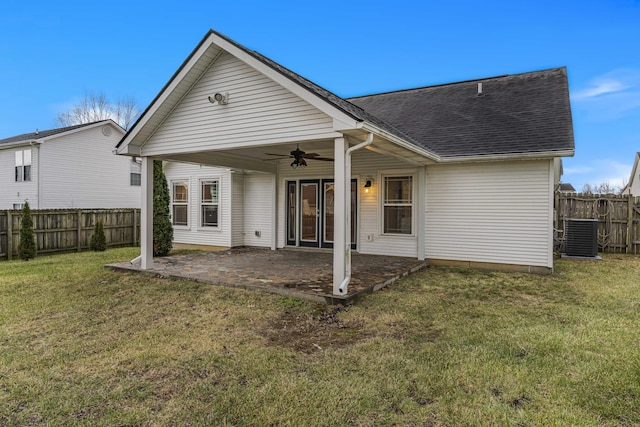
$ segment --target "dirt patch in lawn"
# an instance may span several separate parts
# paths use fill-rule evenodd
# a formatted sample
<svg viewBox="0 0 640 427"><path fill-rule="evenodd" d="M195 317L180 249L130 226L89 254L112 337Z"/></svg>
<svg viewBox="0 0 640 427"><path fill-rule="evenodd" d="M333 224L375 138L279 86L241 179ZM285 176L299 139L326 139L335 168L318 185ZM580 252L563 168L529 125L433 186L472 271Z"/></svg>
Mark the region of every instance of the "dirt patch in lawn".
<svg viewBox="0 0 640 427"><path fill-rule="evenodd" d="M313 313L304 312L296 309L287 309L279 317L268 323L262 333L267 339L269 345L286 347L308 354L316 353L331 348L338 348L348 346L372 336L373 334L365 329L363 325L358 322L340 320L339 313L345 308L339 307L328 307L323 310Z"/></svg>

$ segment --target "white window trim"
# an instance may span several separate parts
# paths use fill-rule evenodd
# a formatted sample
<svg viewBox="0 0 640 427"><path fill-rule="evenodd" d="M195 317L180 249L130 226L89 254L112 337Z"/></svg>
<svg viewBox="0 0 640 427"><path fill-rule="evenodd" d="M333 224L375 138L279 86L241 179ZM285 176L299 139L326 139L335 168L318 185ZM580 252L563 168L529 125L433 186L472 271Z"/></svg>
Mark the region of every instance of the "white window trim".
<svg viewBox="0 0 640 427"><path fill-rule="evenodd" d="M378 208L379 216L379 228L378 228L380 236L388 237L407 238L416 238L417 224L417 202L416 197L418 197L417 192L417 172L414 168L410 170L398 170L380 171L378 176L379 188L379 204ZM399 233L388 233L384 232L384 226L385 214L384 210L385 204L385 178L392 177L398 177L400 176L410 176L412 180L411 220L411 233L407 234Z"/></svg>
<svg viewBox="0 0 640 427"><path fill-rule="evenodd" d="M217 176L215 177L205 177L199 178L198 183L198 197L197 201L198 209L198 230L209 231L217 231L221 230L222 215L221 200L222 181L221 177ZM202 200L202 186L204 182L210 182L213 181L217 182L217 203L205 203L209 206L218 206L218 222L216 226L206 226L202 224L203 219L202 216L202 206L205 205Z"/></svg>
<svg viewBox="0 0 640 427"><path fill-rule="evenodd" d="M32 166L33 158L33 154L31 148L26 149L18 150L14 152L14 182L31 182L32 180L33 169ZM25 181L24 175L25 177L25 167L29 165L29 179ZM20 168L20 180L16 179L15 174L17 168ZM29 161L26 165L25 158L25 152L29 152ZM20 160L19 165L16 156L19 152L20 156Z"/></svg>
<svg viewBox="0 0 640 427"><path fill-rule="evenodd" d="M190 221L191 203L190 184L190 180L187 178L177 178L171 180L169 184L170 196L170 210L171 222L174 229L179 229L186 230L190 229ZM178 225L174 224L173 212L174 210L173 208L176 203L174 201L174 184L185 184L187 188L187 200L186 204L187 208L187 225ZM180 202L179 205L184 205L184 203Z"/></svg>

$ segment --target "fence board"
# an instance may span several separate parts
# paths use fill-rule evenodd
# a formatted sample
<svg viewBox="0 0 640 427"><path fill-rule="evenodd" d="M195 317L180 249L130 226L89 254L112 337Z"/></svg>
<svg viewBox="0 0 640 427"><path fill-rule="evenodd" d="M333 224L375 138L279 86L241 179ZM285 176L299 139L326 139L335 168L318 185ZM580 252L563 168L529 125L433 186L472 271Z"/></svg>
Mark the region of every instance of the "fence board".
<svg viewBox="0 0 640 427"><path fill-rule="evenodd" d="M137 246L139 242L140 209L116 209L70 210L60 209L58 210L31 210L33 222L37 253L67 252L85 250L89 248L90 240L98 220L103 222L107 247L124 246ZM11 259L18 256L19 235L21 215L20 211L6 211L0 211L0 259Z"/></svg>
<svg viewBox="0 0 640 427"><path fill-rule="evenodd" d="M566 219L598 219L598 245L600 251L611 253L625 253L636 254L640 253L640 197L617 195L595 195L575 193L571 194L558 193L555 198L556 203L555 228L561 230L566 230Z"/></svg>

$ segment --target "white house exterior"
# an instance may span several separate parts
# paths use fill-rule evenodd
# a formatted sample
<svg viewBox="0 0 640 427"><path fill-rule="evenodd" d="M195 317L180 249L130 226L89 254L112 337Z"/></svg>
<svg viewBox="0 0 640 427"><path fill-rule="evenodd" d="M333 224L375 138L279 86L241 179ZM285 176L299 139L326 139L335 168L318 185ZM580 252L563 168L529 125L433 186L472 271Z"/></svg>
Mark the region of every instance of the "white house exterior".
<svg viewBox="0 0 640 427"><path fill-rule="evenodd" d="M626 186L622 190L621 194L625 195L640 196L640 152L637 152L635 157L634 162L629 180Z"/></svg>
<svg viewBox="0 0 640 427"><path fill-rule="evenodd" d="M345 99L335 95L253 51L216 32L210 31L117 146L118 154L142 157L142 268L152 268L151 209L151 160L157 159L191 164L168 166L168 179L186 182L176 200L189 196L188 208L176 207L183 224L175 229L176 241L242 246L333 248L333 294L344 295L350 280L350 252L416 257L433 263L492 267L541 272L553 270L553 190L559 181L560 157L573 155L574 147L566 72L563 68ZM218 180L218 222L215 227L202 223L211 198L206 182Z"/></svg>
<svg viewBox="0 0 640 427"><path fill-rule="evenodd" d="M135 164L135 159L114 155L113 148L124 134L124 130L111 120L98 122L24 134L0 140L0 209L20 209L26 200L33 209L76 208L129 208L140 207L139 164ZM138 174L137 181L132 183L132 173Z"/></svg>

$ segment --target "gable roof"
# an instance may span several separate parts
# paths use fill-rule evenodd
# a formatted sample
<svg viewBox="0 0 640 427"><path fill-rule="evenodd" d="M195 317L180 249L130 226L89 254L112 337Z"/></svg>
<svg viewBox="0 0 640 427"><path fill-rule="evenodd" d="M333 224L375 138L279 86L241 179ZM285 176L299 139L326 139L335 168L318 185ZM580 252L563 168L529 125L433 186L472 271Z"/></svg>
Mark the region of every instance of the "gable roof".
<svg viewBox="0 0 640 427"><path fill-rule="evenodd" d="M352 98L348 100L382 119L409 135L422 146L427 147L442 157L457 157L552 152L572 152L574 148L573 132L566 67L547 70L495 77ZM482 93L477 92L481 83Z"/></svg>
<svg viewBox="0 0 640 427"><path fill-rule="evenodd" d="M209 31L116 146L122 154L126 150L122 148L132 143L143 144L162 123L221 53L227 51L289 89L340 122L344 117L346 122L338 131L362 128L370 132L384 134L385 138L437 161L456 160L472 158L532 156L550 157L574 155L574 141L566 68L561 68L454 83L344 99L262 55L213 30ZM477 82L483 82L485 89L482 96L477 96ZM139 154L129 150L129 154Z"/></svg>
<svg viewBox="0 0 640 427"><path fill-rule="evenodd" d="M2 139L0 139L0 149L4 145L25 143L33 141L40 141L47 138L55 136L59 136L64 133L76 131L84 128L96 126L107 123L110 123L121 129L116 123L109 119L100 121L52 129L46 130L38 130L35 132L22 134Z"/></svg>
<svg viewBox="0 0 640 427"><path fill-rule="evenodd" d="M576 192L576 190L571 183L560 183L559 188L560 191L565 192Z"/></svg>

